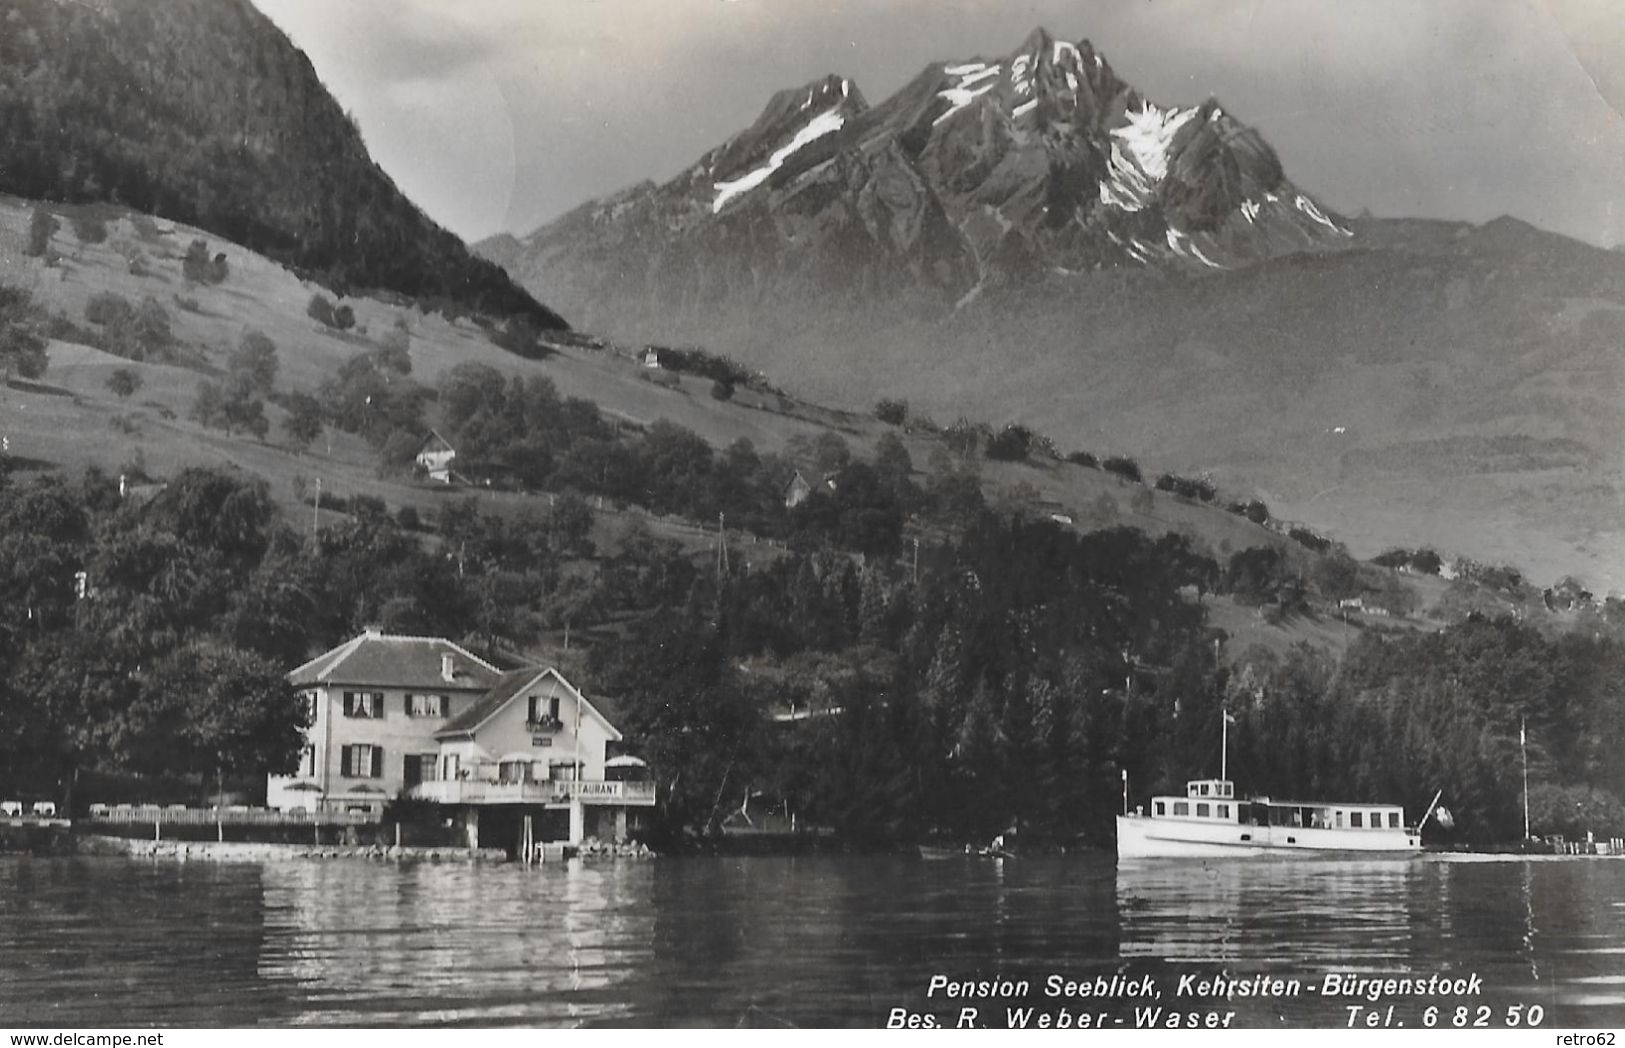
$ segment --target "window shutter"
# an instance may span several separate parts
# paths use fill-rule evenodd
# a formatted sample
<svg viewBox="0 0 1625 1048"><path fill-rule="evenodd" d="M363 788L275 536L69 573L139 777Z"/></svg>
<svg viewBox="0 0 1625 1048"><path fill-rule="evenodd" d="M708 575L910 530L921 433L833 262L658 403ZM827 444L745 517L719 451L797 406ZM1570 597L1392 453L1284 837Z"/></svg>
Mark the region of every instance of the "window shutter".
<svg viewBox="0 0 1625 1048"><path fill-rule="evenodd" d="M353 747L346 745L341 748L341 776L351 776L352 754ZM346 699L350 697L347 694Z"/></svg>
<svg viewBox="0 0 1625 1048"><path fill-rule="evenodd" d="M403 711L408 717L414 715L413 701L414 697L412 693L407 693L404 698Z"/></svg>
<svg viewBox="0 0 1625 1048"><path fill-rule="evenodd" d="M343 695L343 709L344 715L348 717L355 715L355 704L356 696L354 692L345 691Z"/></svg>
<svg viewBox="0 0 1625 1048"><path fill-rule="evenodd" d="M532 724L538 721L538 696L530 696L528 700L528 708L529 710L528 719Z"/></svg>
<svg viewBox="0 0 1625 1048"><path fill-rule="evenodd" d="M372 747L371 777L376 778L382 777L383 757L383 752L381 747Z"/></svg>
<svg viewBox="0 0 1625 1048"><path fill-rule="evenodd" d="M560 720L560 699L555 696L549 700L550 717L555 721Z"/></svg>

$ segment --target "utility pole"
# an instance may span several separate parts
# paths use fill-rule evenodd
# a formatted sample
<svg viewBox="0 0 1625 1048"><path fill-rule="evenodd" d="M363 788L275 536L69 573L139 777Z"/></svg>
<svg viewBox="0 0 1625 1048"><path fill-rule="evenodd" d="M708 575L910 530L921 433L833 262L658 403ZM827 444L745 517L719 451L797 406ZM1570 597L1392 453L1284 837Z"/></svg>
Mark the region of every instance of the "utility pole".
<svg viewBox="0 0 1625 1048"><path fill-rule="evenodd" d="M319 524L320 508L322 489L322 479L318 476L315 483L315 493L313 515L313 537L319 535Z"/></svg>

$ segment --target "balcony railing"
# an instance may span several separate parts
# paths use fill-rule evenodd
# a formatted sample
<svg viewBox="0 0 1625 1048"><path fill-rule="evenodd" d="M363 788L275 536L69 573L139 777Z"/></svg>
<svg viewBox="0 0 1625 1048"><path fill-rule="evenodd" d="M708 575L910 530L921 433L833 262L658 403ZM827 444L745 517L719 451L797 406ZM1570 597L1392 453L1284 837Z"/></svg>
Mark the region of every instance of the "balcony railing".
<svg viewBox="0 0 1625 1048"><path fill-rule="evenodd" d="M562 730L563 725L560 718L548 715L537 718L527 720L527 729L532 732L541 733L556 733Z"/></svg>
<svg viewBox="0 0 1625 1048"><path fill-rule="evenodd" d="M410 796L416 799L445 804L563 804L577 797L586 805L602 804L652 806L655 801L654 783L645 781L541 780L507 782L478 778L422 782L411 789Z"/></svg>

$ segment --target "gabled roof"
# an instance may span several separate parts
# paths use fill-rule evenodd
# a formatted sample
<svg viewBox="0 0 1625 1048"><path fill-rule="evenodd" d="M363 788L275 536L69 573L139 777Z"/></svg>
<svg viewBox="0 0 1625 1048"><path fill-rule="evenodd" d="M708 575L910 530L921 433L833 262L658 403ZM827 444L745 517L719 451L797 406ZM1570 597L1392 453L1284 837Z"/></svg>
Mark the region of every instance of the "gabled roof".
<svg viewBox="0 0 1625 1048"><path fill-rule="evenodd" d="M419 447L419 455L434 445L441 449L455 453L455 447L442 435L438 431L431 428Z"/></svg>
<svg viewBox="0 0 1625 1048"><path fill-rule="evenodd" d="M436 738L458 735L472 736L505 706L534 685L549 677L553 678L581 707L583 711L597 719L607 729L612 740L619 741L623 735L599 709L553 667L530 667L503 674L489 692L434 733Z"/></svg>
<svg viewBox="0 0 1625 1048"><path fill-rule="evenodd" d="M500 670L459 645L443 638L392 635L369 630L355 638L318 656L290 672L287 679L295 685L339 684L431 690L488 690L499 678ZM442 674L443 656L452 655L453 679L448 682Z"/></svg>

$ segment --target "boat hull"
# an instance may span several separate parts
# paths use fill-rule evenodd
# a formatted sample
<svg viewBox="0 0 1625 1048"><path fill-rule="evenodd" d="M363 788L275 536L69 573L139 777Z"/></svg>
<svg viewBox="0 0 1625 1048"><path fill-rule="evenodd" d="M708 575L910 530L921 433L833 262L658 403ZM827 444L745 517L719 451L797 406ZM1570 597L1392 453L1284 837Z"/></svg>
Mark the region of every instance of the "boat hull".
<svg viewBox="0 0 1625 1048"><path fill-rule="evenodd" d="M1315 854L1401 855L1420 854L1420 839L1413 831L1249 825L1135 815L1117 816L1117 850L1120 858L1241 857L1273 855Z"/></svg>

